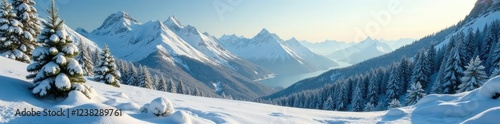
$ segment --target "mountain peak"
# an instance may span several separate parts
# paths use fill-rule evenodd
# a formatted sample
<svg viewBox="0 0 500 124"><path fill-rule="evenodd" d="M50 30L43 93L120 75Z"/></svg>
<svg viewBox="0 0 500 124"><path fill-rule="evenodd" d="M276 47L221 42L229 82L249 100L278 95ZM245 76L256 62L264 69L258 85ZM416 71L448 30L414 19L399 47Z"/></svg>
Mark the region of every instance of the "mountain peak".
<svg viewBox="0 0 500 124"><path fill-rule="evenodd" d="M258 33L261 34L270 34L270 32L265 28L264 28Z"/></svg>
<svg viewBox="0 0 500 124"><path fill-rule="evenodd" d="M133 24L140 24L140 22L134 18L130 16L130 15L123 11L119 11L116 13L112 14L106 18L106 19L100 27L93 31L93 33L100 34L108 34L112 33L116 34L127 31L127 30L131 30L131 27L129 27Z"/></svg>
<svg viewBox="0 0 500 124"><path fill-rule="evenodd" d="M184 27L180 22L175 16L170 16L164 23L168 25L168 26L172 26L180 28L183 28Z"/></svg>

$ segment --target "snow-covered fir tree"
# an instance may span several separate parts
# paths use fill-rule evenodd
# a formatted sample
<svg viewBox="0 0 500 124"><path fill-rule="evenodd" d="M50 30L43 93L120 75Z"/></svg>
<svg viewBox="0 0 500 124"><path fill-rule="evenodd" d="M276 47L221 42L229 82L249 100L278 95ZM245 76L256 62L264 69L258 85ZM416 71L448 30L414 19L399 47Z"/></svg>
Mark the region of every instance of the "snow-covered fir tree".
<svg viewBox="0 0 500 124"><path fill-rule="evenodd" d="M430 70L430 69L427 57L424 50L420 50L415 57L414 62L415 60L415 62L412 75L411 77L411 81L410 85L412 85L418 82L420 82L424 88L426 87L429 82Z"/></svg>
<svg viewBox="0 0 500 124"><path fill-rule="evenodd" d="M443 79L439 80L442 82L441 86L440 86L443 91L442 93L449 94L456 93L456 91L461 83L460 79L463 75L463 71L462 58L460 55L460 50L457 49L459 48L458 46L453 48L450 55L451 55L447 62L447 67L445 70Z"/></svg>
<svg viewBox="0 0 500 124"><path fill-rule="evenodd" d="M114 57L111 54L109 49L107 45L105 43L104 48L101 52L99 57L99 61L96 65L94 69L94 80L98 82L100 82L111 85L116 87L120 87L121 82L120 82L119 78L120 80L121 75L116 65Z"/></svg>
<svg viewBox="0 0 500 124"><path fill-rule="evenodd" d="M37 46L35 39L32 35L25 35L25 30L23 30L23 25L17 18L17 16L12 7L11 4L4 0L2 4L1 10L0 21L0 56L1 56L19 61L27 63L30 63L30 57L31 59L33 49Z"/></svg>
<svg viewBox="0 0 500 124"><path fill-rule="evenodd" d="M417 83L412 84L410 89L406 91L408 92L406 98L406 105L413 105L417 103L419 99L420 100L422 98L426 95L424 90L421 85L420 82L415 82Z"/></svg>
<svg viewBox="0 0 500 124"><path fill-rule="evenodd" d="M48 21L43 23L45 28L43 29L38 41L43 46L36 47L33 53L33 58L34 62L27 67L27 71L32 73L27 76L28 79L33 79L32 93L36 96L44 96L51 95L55 97L59 97L61 96L66 97L71 90L75 90L80 91L88 97L90 98L91 89L84 84L86 81L83 76L83 70L76 60L72 58L78 54L78 48L73 43L62 27L63 21L58 18L54 2L52 0L52 7L49 11L48 9L49 17Z"/></svg>
<svg viewBox="0 0 500 124"><path fill-rule="evenodd" d="M460 84L458 88L459 88L458 92L463 92L473 90L481 86L489 78L483 70L485 67L481 65L482 61L480 59L478 55L475 59L471 59L469 63L466 67L466 69L464 72L464 77L461 78L462 84Z"/></svg>
<svg viewBox="0 0 500 124"><path fill-rule="evenodd" d="M363 110L363 99L360 85L359 84L353 89L355 89L353 93L352 100L352 107L353 111L357 111L358 112Z"/></svg>
<svg viewBox="0 0 500 124"><path fill-rule="evenodd" d="M176 93L183 94L185 94L186 93L184 87L183 81L181 80L180 80L176 90Z"/></svg>
<svg viewBox="0 0 500 124"><path fill-rule="evenodd" d="M399 66L400 71L399 73L400 77L400 81L398 82L401 86L401 90L400 88L399 93L401 95L407 92L406 91L406 90L409 86L411 80L412 68L412 64L410 60L405 56L403 56L403 58L400 63Z"/></svg>
<svg viewBox="0 0 500 124"><path fill-rule="evenodd" d="M22 24L23 26L23 30L28 32L22 34L26 36L31 35L31 37L36 38L40 34L41 28L40 21L38 17L37 11L35 7L35 2L32 0L13 0L12 4L17 15L18 19ZM22 40L23 42L34 41L36 40L34 39L27 38Z"/></svg>
<svg viewBox="0 0 500 124"><path fill-rule="evenodd" d="M344 83L339 85L338 85L340 90L337 96L338 98L339 96L339 99L336 104L336 110L343 111L347 110L347 107L349 103L348 104L347 85L348 84Z"/></svg>
<svg viewBox="0 0 500 124"><path fill-rule="evenodd" d="M159 80L159 83L157 84L159 84L157 88L157 90L161 91L165 91L166 93L167 89L167 83L165 82L167 82L164 76L161 76Z"/></svg>
<svg viewBox="0 0 500 124"><path fill-rule="evenodd" d="M139 72L137 68L137 67L132 64L129 65L131 65L127 74L127 75L129 78L127 80L126 84L133 86L139 86Z"/></svg>
<svg viewBox="0 0 500 124"><path fill-rule="evenodd" d="M78 46L80 53L77 58L77 59L79 63L82 67L84 72L84 75L89 76L94 75L93 68L94 70L94 63L92 61L92 57L91 59L90 52L91 52L89 47L87 46L82 42L81 41L78 45Z"/></svg>
<svg viewBox="0 0 500 124"><path fill-rule="evenodd" d="M331 96L328 96L326 100L326 101L323 102L323 104L322 109L325 110L333 110L334 109L333 106L334 102Z"/></svg>
<svg viewBox="0 0 500 124"><path fill-rule="evenodd" d="M397 108L401 107L401 105L400 101L396 99L392 99L389 103L388 105L388 109Z"/></svg>
<svg viewBox="0 0 500 124"><path fill-rule="evenodd" d="M147 67L140 65L139 68L141 69L138 80L139 82L139 87L148 88L146 89L150 89L154 88L152 86L151 76L149 70L148 71Z"/></svg>
<svg viewBox="0 0 500 124"><path fill-rule="evenodd" d="M379 78L376 76L379 74L372 73L372 77L369 79L371 79L369 84L368 87L368 91L367 91L368 93L366 99L367 97L367 103L372 103L370 104L375 105L377 104L379 99L378 100L379 94L379 84L378 86Z"/></svg>
<svg viewBox="0 0 500 124"><path fill-rule="evenodd" d="M390 103L392 99L396 99L402 94L398 94L400 93L399 90L401 90L401 85L398 84L400 75L399 77L398 65L397 64L393 64L393 67L391 69L391 73L389 79L389 81L386 86L386 103Z"/></svg>
<svg viewBox="0 0 500 124"><path fill-rule="evenodd" d="M497 76L498 74L498 73L494 71L496 70L500 70L500 66L496 66L500 63L500 38L499 40L496 44L495 47L492 48L492 54L489 55L491 55L489 59L491 60L491 68L492 76L490 77ZM494 74L495 73L497 74Z"/></svg>
<svg viewBox="0 0 500 124"><path fill-rule="evenodd" d="M496 67L497 65L497 69L494 70L491 75L490 78L492 78L500 75L500 63L497 63Z"/></svg>
<svg viewBox="0 0 500 124"><path fill-rule="evenodd" d="M171 77L168 82L168 89L167 87L168 92L175 93L176 93L177 89L176 91L175 85Z"/></svg>
<svg viewBox="0 0 500 124"><path fill-rule="evenodd" d="M374 111L375 109L375 107L373 103L366 103L363 110L366 112Z"/></svg>

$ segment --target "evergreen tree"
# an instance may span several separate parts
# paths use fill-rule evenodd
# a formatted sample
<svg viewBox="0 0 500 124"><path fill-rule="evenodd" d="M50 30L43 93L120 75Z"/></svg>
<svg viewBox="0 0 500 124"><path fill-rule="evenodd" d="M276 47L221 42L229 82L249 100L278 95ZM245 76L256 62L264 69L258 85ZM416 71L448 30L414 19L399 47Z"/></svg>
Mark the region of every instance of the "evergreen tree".
<svg viewBox="0 0 500 124"><path fill-rule="evenodd" d="M460 79L462 76L463 71L463 67L461 63L461 57L459 53L460 51L457 49L460 47L455 47L451 52L453 53L449 55L451 55L447 62L447 67L445 70L444 75L442 80L441 78L441 82L443 82L441 86L441 89L443 89L443 93L447 94L451 94L455 93L458 88L458 84L459 86L461 83Z"/></svg>
<svg viewBox="0 0 500 124"><path fill-rule="evenodd" d="M183 94L185 94L185 90L183 85L184 85L182 80L180 80L178 85L177 88L176 93Z"/></svg>
<svg viewBox="0 0 500 124"><path fill-rule="evenodd" d="M337 106L336 110L343 111L345 111L347 109L348 103L347 88L346 83L342 83L344 84L340 84L340 90L338 94L339 100L337 102L336 106Z"/></svg>
<svg viewBox="0 0 500 124"><path fill-rule="evenodd" d="M399 80L399 69L397 68L397 64L393 64L393 66L391 70L391 73L388 84L387 85L386 92L386 96L387 100L386 101L387 103L391 102L392 99L396 99L402 94L398 94L400 93L399 90L401 90L401 87L398 82Z"/></svg>
<svg viewBox="0 0 500 124"><path fill-rule="evenodd" d="M161 86L159 84L159 80L160 80L158 76L159 75L155 75L151 78L152 80L152 84L151 82L152 86L152 89L156 90L160 89L157 87Z"/></svg>
<svg viewBox="0 0 500 124"><path fill-rule="evenodd" d="M173 82L172 78L170 78L170 80L168 82L168 92L175 93L176 93L177 89L176 91L175 84Z"/></svg>
<svg viewBox="0 0 500 124"><path fill-rule="evenodd" d="M443 59L441 63L440 68L438 71L438 76L437 74L436 80L432 88L432 93L440 94L443 93L443 89L441 89L443 84L444 83L440 80L444 79L445 71L447 67L446 62L447 64L447 59L445 59L447 58Z"/></svg>
<svg viewBox="0 0 500 124"><path fill-rule="evenodd" d="M497 65L497 69L495 69L492 73L490 77L492 78L500 75L500 63L497 63L496 67Z"/></svg>
<svg viewBox="0 0 500 124"><path fill-rule="evenodd" d="M401 107L400 101L396 99L392 99L388 106L388 109L398 108Z"/></svg>
<svg viewBox="0 0 500 124"><path fill-rule="evenodd" d="M379 90L379 85L377 85L379 81L377 75L378 74L373 73L371 78L369 79L371 79L368 87L368 91L367 91L368 93L366 98L368 103L372 103L373 105L377 104L378 100L379 93L378 88Z"/></svg>
<svg viewBox="0 0 500 124"><path fill-rule="evenodd" d="M458 92L463 92L472 90L477 88L481 86L488 78L486 74L483 70L484 68L485 67L481 65L481 61L478 55L475 59L471 59L469 63L466 67L466 71L464 73L464 77L461 78L462 84L460 84L458 88L459 88Z"/></svg>
<svg viewBox="0 0 500 124"><path fill-rule="evenodd" d="M334 109L333 106L334 102L331 96L328 96L326 101L323 102L323 104L322 109L325 110L333 110Z"/></svg>
<svg viewBox="0 0 500 124"><path fill-rule="evenodd" d="M427 58L424 51L422 50L417 53L417 54L414 61L415 61L414 67L411 79L411 85L416 84L414 83L420 82L424 88L426 87L429 81L430 67L429 69Z"/></svg>
<svg viewBox="0 0 500 124"><path fill-rule="evenodd" d="M492 75L495 70L499 70L500 68L499 66L495 66L499 63L500 63L500 41L498 41L495 46L496 47L492 48L493 53L489 55L492 55L489 58L490 61L491 59L491 64L490 62L491 66L490 65L491 69Z"/></svg>
<svg viewBox="0 0 500 124"><path fill-rule="evenodd" d="M34 62L27 67L27 71L31 73L26 77L29 79L33 79L32 93L36 96L43 96L52 95L55 97L61 96L66 97L71 90L75 90L80 91L88 97L90 98L89 94L91 90L89 90L90 88L84 85L86 81L83 76L83 70L76 60L72 58L78 54L78 48L73 43L62 28L63 22L57 15L57 11L55 7L54 1L52 1L52 8L47 11L49 15L49 20L43 23L45 27L38 41L43 46L36 47L33 53L33 58Z"/></svg>
<svg viewBox="0 0 500 124"><path fill-rule="evenodd" d="M103 50L101 52L99 59L100 60L98 64L96 66L94 70L95 75L94 76L94 80L98 82L102 82L106 84L112 85L116 87L120 87L120 80L121 75L117 68L114 57L111 54L107 45L105 45Z"/></svg>
<svg viewBox="0 0 500 124"><path fill-rule="evenodd" d="M399 76L400 74L400 79L399 83L401 86L401 90L399 90L399 94L404 94L406 90L409 86L409 84L411 80L412 68L411 69L412 65L411 62L408 58L404 56L400 63L400 64L399 70L400 68Z"/></svg>
<svg viewBox="0 0 500 124"><path fill-rule="evenodd" d="M363 110L366 112L374 111L375 109L375 107L373 103L368 102L368 104L367 102Z"/></svg>
<svg viewBox="0 0 500 124"><path fill-rule="evenodd" d="M362 94L361 89L361 87L359 85L361 84L358 84L355 88L354 93L353 91L353 96L352 96L353 98L351 104L352 102L352 105L353 111L357 111L358 112L363 110L363 98L361 92Z"/></svg>
<svg viewBox="0 0 500 124"><path fill-rule="evenodd" d="M428 50L427 51L427 56L428 60L427 58L428 61L430 72L436 72L434 71L439 69L440 68L436 68L439 66L435 65L439 63L436 58L437 54L436 56L437 52L436 54L435 44L433 43L432 42Z"/></svg>
<svg viewBox="0 0 500 124"><path fill-rule="evenodd" d="M152 89L153 87L152 88L152 83L150 73L148 69L147 68L147 67L140 65L139 68L141 69L138 80L139 82L139 87L147 88L148 89Z"/></svg>
<svg viewBox="0 0 500 124"><path fill-rule="evenodd" d="M77 56L79 64L82 66L84 73L84 75L89 76L94 75L93 71L94 67L94 63L93 63L89 53L90 52L88 46L87 47L84 43L80 42L78 45L78 46L80 53L78 57Z"/></svg>
<svg viewBox="0 0 500 124"><path fill-rule="evenodd" d="M22 24L24 26L23 30L26 31L28 31L29 34L23 34L26 35L30 35L33 37L38 37L38 33L39 35L41 31L41 27L36 8L33 6L35 6L35 2L32 0L13 0L13 5L15 12L17 15L18 19Z"/></svg>
<svg viewBox="0 0 500 124"><path fill-rule="evenodd" d="M127 80L127 84L133 86L139 86L140 82L139 78L140 74L139 76L139 72L136 67L136 66L131 63L129 64L131 65L127 74L129 78ZM141 69L140 67L139 69Z"/></svg>
<svg viewBox="0 0 500 124"><path fill-rule="evenodd" d="M161 76L160 80L159 78L159 83L157 84L159 84L157 88L157 90L164 91L166 92L167 90L167 83L165 82L167 82L164 76Z"/></svg>
<svg viewBox="0 0 500 124"><path fill-rule="evenodd" d="M11 5L5 0L1 3L3 4L1 8L2 12L0 16L0 26L1 24L0 31L0 56L4 56L4 57L27 63L30 63L30 59L33 50L36 45L35 38L30 35L24 35L23 24L17 20L17 17ZM28 38L30 40L24 40Z"/></svg>
<svg viewBox="0 0 500 124"><path fill-rule="evenodd" d="M424 90L420 84L420 82L415 82L417 83L412 84L411 88L407 91L408 93L408 95L406 97L406 105L413 105L417 103L418 101L419 100L425 96L426 95Z"/></svg>

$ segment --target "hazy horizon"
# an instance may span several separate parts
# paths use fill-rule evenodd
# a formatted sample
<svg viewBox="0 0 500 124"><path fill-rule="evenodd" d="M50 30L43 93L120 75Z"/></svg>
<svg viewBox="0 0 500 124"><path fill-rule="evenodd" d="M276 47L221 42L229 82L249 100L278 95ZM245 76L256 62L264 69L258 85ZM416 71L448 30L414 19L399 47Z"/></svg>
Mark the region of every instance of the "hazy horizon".
<svg viewBox="0 0 500 124"><path fill-rule="evenodd" d="M100 26L106 17L119 11L125 11L141 22L156 20L164 21L170 16L174 15L184 25L193 25L201 31L209 33L217 37L227 34L234 34L246 37L253 37L264 28L286 40L294 37L298 39L313 42L321 42L326 40L349 41L359 41L368 36L377 39L395 40L402 38L410 38L417 39L453 25L464 18L474 6L475 0L442 0L438 1L430 0L413 1L403 0L363 1L359 0L347 1L334 0L298 1L276 0L272 1L254 0L228 0L186 0L182 1L168 0L150 0L146 1L124 0L119 2L110 0L88 0L84 1L72 0L57 0L57 5L61 17L67 25L75 29L80 26L90 32ZM36 7L41 17L46 18L45 9L49 7L50 1L35 0L37 3Z"/></svg>

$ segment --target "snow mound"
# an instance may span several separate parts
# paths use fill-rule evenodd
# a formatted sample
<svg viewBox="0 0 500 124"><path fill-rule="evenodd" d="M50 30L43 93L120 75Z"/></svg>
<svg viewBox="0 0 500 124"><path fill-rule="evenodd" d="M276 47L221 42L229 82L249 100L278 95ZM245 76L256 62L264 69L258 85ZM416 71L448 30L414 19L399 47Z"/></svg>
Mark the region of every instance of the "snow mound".
<svg viewBox="0 0 500 124"><path fill-rule="evenodd" d="M480 114L477 115L462 122L464 124L491 124L498 123L498 117L500 114L500 107L494 107L496 108L492 108L480 113Z"/></svg>
<svg viewBox="0 0 500 124"><path fill-rule="evenodd" d="M387 112L385 116L402 116L406 114L404 110L403 112L403 110L399 108L394 108L396 109L392 109Z"/></svg>
<svg viewBox="0 0 500 124"><path fill-rule="evenodd" d="M487 99L491 99L496 93L500 93L500 76L498 76L496 77L491 79L484 84L479 90L477 96L478 98Z"/></svg>
<svg viewBox="0 0 500 124"><path fill-rule="evenodd" d="M174 113L169 117L169 118L172 123L185 124L192 124L191 118L189 114L188 114L183 111L178 111Z"/></svg>
<svg viewBox="0 0 500 124"><path fill-rule="evenodd" d="M81 105L91 103L95 103L94 101L86 97L83 93L79 91L73 90L68 93L68 97L59 104L66 105Z"/></svg>
<svg viewBox="0 0 500 124"><path fill-rule="evenodd" d="M167 116L172 115L175 111L171 102L167 99L161 97L154 99L148 106L148 112L152 113L157 116Z"/></svg>

